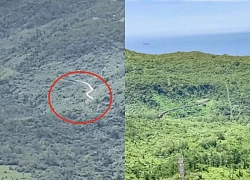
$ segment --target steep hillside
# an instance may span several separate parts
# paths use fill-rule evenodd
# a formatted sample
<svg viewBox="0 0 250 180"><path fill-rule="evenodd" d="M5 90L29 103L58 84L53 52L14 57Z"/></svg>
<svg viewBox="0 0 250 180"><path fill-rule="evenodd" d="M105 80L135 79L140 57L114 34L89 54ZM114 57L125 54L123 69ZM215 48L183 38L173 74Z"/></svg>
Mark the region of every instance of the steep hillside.
<svg viewBox="0 0 250 180"><path fill-rule="evenodd" d="M100 1L52 0L29 0L13 1L5 0L0 2L0 119L1 123L0 134L0 165L12 165L20 172L31 173L33 179L123 179L124 163L123 157L124 151L124 140L123 136L124 126L124 69L124 2L108 0ZM104 78L112 88L114 99L112 107L108 114L100 121L87 126L79 126L68 124L56 118L49 108L47 101L47 93L52 82L61 75L73 70L81 70L90 71L98 74ZM60 84L60 88L54 90L52 100L55 104L57 111L68 118L75 117L75 120L86 120L90 117L77 111L84 112L88 109L82 107L78 95L80 85L68 84ZM102 94L104 86L97 83L93 85L98 102L97 106L91 105L87 108L92 110L98 114L109 98L107 93ZM66 99L72 103L67 104Z"/></svg>
<svg viewBox="0 0 250 180"><path fill-rule="evenodd" d="M246 116L250 115L250 112L248 107L250 102L249 96L250 86L249 87L250 79L250 57L234 57L225 55L219 56L197 52L182 53L181 52L163 55L153 55L141 54L126 50L126 104L128 108L135 104L142 105L146 105L152 109L162 110L191 103L197 100L207 98L212 99L211 106L216 116L221 113L226 116L229 115L230 109L228 102L228 94L230 97L232 113L233 119L238 118L238 115Z"/></svg>
<svg viewBox="0 0 250 180"><path fill-rule="evenodd" d="M186 178L191 180L196 179L205 179L209 180L216 179L246 179L250 178L250 162L249 149L250 126L249 122L250 108L249 109L250 98L249 94L250 88L250 57L236 57L225 55L220 56L198 52L192 52L184 53L180 52L160 55L153 55L137 53L132 51L126 50L126 78L125 82L126 86L126 156L126 179L178 179L178 159L183 155L186 174ZM161 120L156 117L160 112L177 107L192 104L198 100L207 98L211 100L206 105L177 110L166 114Z"/></svg>

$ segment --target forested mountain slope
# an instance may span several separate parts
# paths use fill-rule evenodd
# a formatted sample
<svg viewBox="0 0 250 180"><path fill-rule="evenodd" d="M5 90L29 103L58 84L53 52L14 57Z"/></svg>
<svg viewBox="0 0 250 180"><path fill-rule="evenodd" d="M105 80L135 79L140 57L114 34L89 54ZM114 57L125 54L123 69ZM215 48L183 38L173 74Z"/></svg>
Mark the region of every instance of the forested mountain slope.
<svg viewBox="0 0 250 180"><path fill-rule="evenodd" d="M32 174L32 179L61 179L123 179L124 163L123 157L124 149L124 96L124 7L124 1L101 0L86 1L68 0L25 0L17 1L1 0L0 5L0 120L1 124L0 131L0 164L4 167L11 166L20 172ZM103 119L93 124L80 126L65 123L56 117L51 111L47 103L47 94L50 86L56 78L65 73L76 70L85 70L98 74L106 80L113 90L114 101L110 111ZM86 116L77 114L75 107L78 106L84 113L80 100L77 96L79 86L68 83L61 87L61 91L54 90L53 102L57 101L58 105L56 110L60 113L67 111L63 116L70 118L75 116L77 120L88 120ZM94 83L95 93L102 93L102 87ZM100 95L99 102L103 102L108 98ZM70 99L73 104L68 105L64 99ZM98 113L98 109L88 106Z"/></svg>
<svg viewBox="0 0 250 180"><path fill-rule="evenodd" d="M198 52L181 52L159 55L153 55L137 53L126 49L126 141L126 179L178 179L178 159L183 156L184 160L186 179L205 179L209 180L246 179L250 179L250 146L249 142L250 134L250 110L249 106L250 102L250 57L231 56L225 55L220 56ZM207 98L211 100L205 105L182 109L168 113L161 119L156 118L160 112L177 107L194 103L198 100Z"/></svg>

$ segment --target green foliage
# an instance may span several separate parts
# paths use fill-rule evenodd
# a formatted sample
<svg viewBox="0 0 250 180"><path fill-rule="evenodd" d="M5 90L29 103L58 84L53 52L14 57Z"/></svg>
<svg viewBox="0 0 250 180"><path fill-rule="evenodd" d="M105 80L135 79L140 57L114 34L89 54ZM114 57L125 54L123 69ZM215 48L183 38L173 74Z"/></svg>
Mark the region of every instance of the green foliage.
<svg viewBox="0 0 250 180"><path fill-rule="evenodd" d="M248 106L250 102L249 97L247 93L250 89L250 57L217 56L198 52L180 53L182 52L160 55L152 55L137 53L132 51L126 50L126 150L126 179L178 180L178 158L183 155L184 159L186 180L194 180L204 179L208 180L227 179L249 179L250 165L250 131L249 116L250 112ZM195 106L190 108L178 110L167 114L161 119L156 118L160 112L177 107L194 103L195 101L204 98L208 98L212 101L203 106Z"/></svg>
<svg viewBox="0 0 250 180"><path fill-rule="evenodd" d="M132 51L126 50L126 105L136 104L141 103L146 105L152 109L171 109L172 107L179 106L190 103L199 99L206 98L212 99L216 105L214 109L213 113L220 114L230 117L231 110L233 118L239 119L238 115L250 115L248 105L250 101L247 95L250 90L250 61L249 57L216 56L208 54L197 52L181 53L181 52L169 54L157 55L140 54ZM230 96L231 107L228 101L228 93ZM225 85L227 82L227 88Z"/></svg>

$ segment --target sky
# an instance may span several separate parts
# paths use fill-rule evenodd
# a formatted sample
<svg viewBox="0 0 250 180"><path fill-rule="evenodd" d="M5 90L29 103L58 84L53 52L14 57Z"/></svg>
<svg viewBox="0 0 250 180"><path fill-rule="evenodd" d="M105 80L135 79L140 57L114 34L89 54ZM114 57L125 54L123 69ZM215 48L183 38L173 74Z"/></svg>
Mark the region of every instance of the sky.
<svg viewBox="0 0 250 180"><path fill-rule="evenodd" d="M125 18L125 31L126 37L164 37L162 36L170 37L192 35L215 34L227 33L250 32L250 0L199 0L125 0L126 9Z"/></svg>

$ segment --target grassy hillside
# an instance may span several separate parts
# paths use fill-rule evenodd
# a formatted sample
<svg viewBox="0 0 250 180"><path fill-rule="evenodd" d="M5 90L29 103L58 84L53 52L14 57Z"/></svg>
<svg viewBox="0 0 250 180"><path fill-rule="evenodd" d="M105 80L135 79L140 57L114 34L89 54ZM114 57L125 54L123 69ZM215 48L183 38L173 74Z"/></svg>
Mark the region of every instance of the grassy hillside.
<svg viewBox="0 0 250 180"><path fill-rule="evenodd" d="M184 53L180 52L161 55L152 55L137 53L132 51L126 50L126 179L166 179L171 180L178 179L178 158L183 156L185 168L186 178L191 180L196 179L204 179L208 180L217 179L250 179L250 158L249 154L250 150L249 142L250 134L250 110L249 106L250 102L250 57L234 57L226 55L220 56L198 52L192 52ZM210 102L203 106L197 106L190 108L178 110L167 114L161 119L156 118L160 112L177 107L191 104L196 101L205 98L209 98Z"/></svg>
<svg viewBox="0 0 250 180"><path fill-rule="evenodd" d="M1 180L19 180L19 179L23 180L27 180L31 179L31 177L29 173L23 173L16 171L16 168L18 167L9 166L5 166L1 165L0 168L0 174Z"/></svg>

